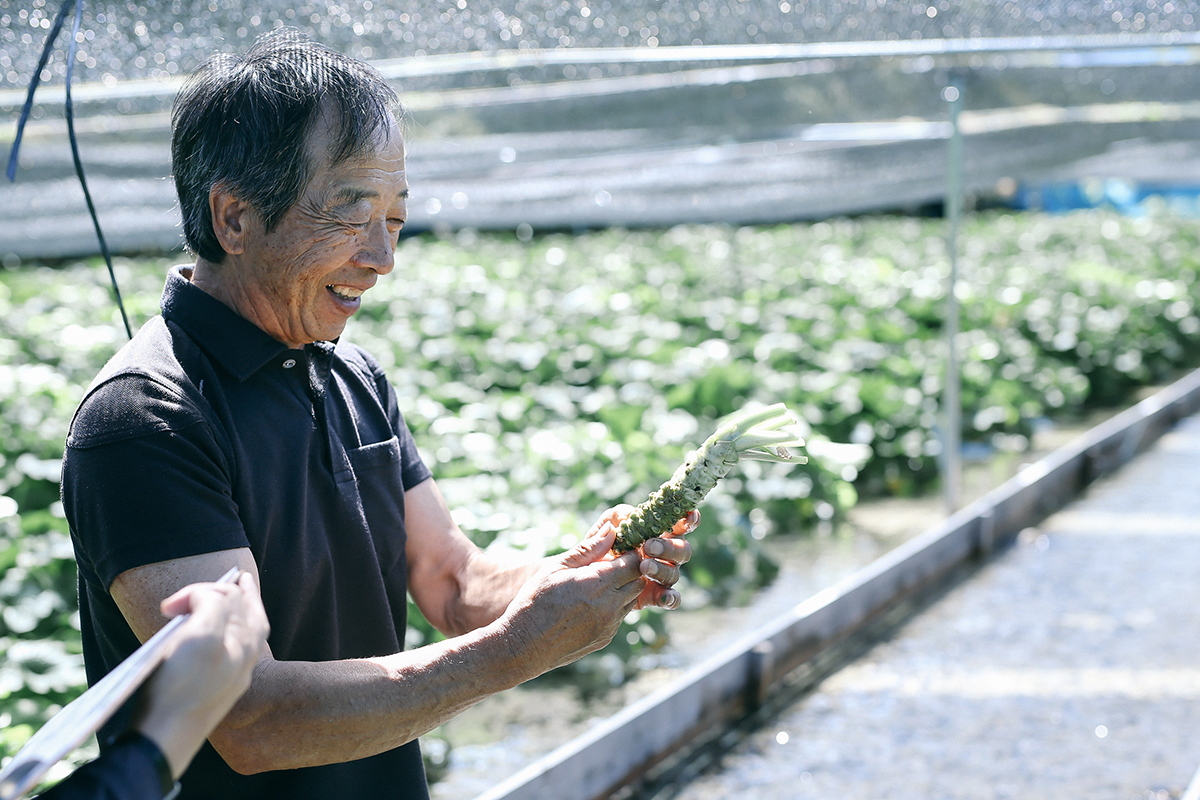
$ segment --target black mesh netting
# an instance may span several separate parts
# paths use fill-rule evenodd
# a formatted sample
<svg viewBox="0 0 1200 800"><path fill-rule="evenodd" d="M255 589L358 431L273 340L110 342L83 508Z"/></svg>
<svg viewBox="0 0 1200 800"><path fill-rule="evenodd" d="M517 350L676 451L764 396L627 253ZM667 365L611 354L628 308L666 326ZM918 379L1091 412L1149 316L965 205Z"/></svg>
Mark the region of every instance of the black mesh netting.
<svg viewBox="0 0 1200 800"><path fill-rule="evenodd" d="M670 45L848 41L952 37L1161 33L1198 30L1199 0L1054 0L1036 3L1007 0L817 0L665 0L467 0L397 4L387 0L325 1L296 4L283 0L209 0L150 0L87 2L84 17L85 38L78 51L77 79L87 81L166 76L189 71L214 50L244 49L256 35L279 25L296 26L344 53L367 59L457 52L568 46L628 47ZM0 88L18 88L28 80L57 4L43 0L0 0ZM61 54L46 69L60 79L65 70Z"/></svg>

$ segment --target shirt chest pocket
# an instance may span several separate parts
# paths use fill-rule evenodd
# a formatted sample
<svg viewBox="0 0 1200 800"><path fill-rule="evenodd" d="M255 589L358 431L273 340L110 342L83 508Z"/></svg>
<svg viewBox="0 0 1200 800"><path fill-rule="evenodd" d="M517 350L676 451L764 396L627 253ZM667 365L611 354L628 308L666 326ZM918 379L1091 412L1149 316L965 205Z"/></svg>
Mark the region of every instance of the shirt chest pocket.
<svg viewBox="0 0 1200 800"><path fill-rule="evenodd" d="M399 438L393 437L388 440L363 446L346 452L353 473L339 487L345 497L360 510L370 533L383 574L387 574L397 567L404 568L404 552L406 539L405 526L404 491L401 474L401 452Z"/></svg>

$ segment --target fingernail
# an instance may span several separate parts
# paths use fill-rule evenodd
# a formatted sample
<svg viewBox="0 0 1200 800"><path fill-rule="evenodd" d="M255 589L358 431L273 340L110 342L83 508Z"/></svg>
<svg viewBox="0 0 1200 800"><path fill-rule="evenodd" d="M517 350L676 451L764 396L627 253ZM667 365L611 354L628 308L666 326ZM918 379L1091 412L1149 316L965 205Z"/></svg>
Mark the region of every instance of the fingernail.
<svg viewBox="0 0 1200 800"><path fill-rule="evenodd" d="M687 514L687 528L689 533L695 531L700 522L700 515L698 511L693 510Z"/></svg>
<svg viewBox="0 0 1200 800"><path fill-rule="evenodd" d="M660 540L652 539L645 544L643 548L644 553L648 555L655 556L661 555L664 550L664 545Z"/></svg>
<svg viewBox="0 0 1200 800"><path fill-rule="evenodd" d="M661 607L670 610L674 609L679 605L680 599L680 595L673 591L663 593L661 600Z"/></svg>
<svg viewBox="0 0 1200 800"><path fill-rule="evenodd" d="M656 577L660 570L659 563L650 560L647 564L645 574L649 577Z"/></svg>

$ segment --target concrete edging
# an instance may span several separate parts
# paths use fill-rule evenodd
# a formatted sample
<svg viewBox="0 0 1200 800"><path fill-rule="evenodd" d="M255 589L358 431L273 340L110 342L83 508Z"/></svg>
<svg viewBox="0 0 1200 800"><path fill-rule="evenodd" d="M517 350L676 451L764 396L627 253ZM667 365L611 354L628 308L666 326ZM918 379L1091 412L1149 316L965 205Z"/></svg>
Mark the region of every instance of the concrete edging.
<svg viewBox="0 0 1200 800"><path fill-rule="evenodd" d="M1200 409L1200 370L1196 370L1168 387L1105 422L1027 468L979 500L833 586L798 604L795 608L689 671L676 682L644 698L480 795L475 800L597 800L634 781L646 771L712 729L729 726L751 713L789 672L860 629L917 590L931 587L967 559L987 555L1070 500L1091 482L1125 464L1184 417Z"/></svg>

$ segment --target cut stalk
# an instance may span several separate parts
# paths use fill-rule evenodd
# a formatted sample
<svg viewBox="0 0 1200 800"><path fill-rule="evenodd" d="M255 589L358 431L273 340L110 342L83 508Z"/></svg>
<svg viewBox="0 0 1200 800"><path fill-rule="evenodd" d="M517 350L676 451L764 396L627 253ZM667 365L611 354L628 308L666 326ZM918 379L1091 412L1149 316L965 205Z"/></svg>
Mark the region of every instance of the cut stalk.
<svg viewBox="0 0 1200 800"><path fill-rule="evenodd" d="M660 536L671 530L677 522L697 507L706 495L740 459L805 464L808 458L789 453L788 447L802 447L805 441L796 433L797 419L781 403L756 411L741 413L728 418L721 427L682 463L673 476L632 512L619 526L612 550L619 554L637 548L646 540Z"/></svg>

